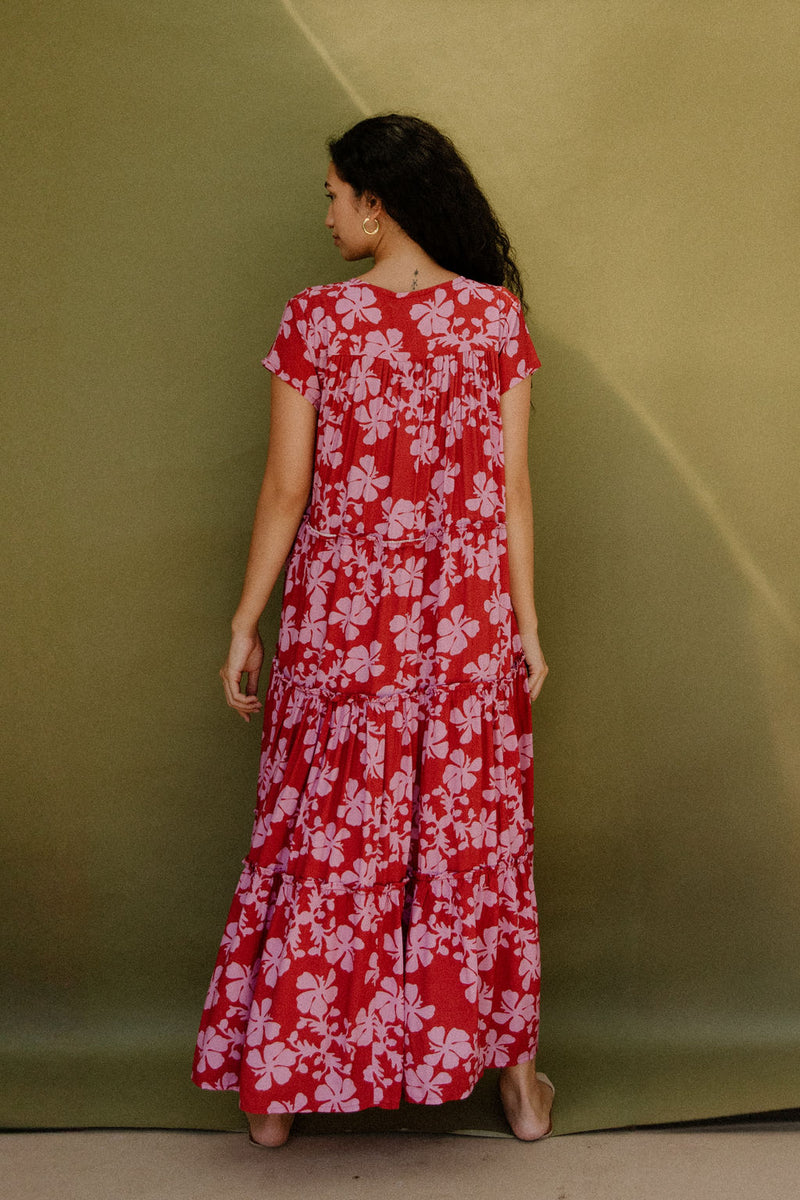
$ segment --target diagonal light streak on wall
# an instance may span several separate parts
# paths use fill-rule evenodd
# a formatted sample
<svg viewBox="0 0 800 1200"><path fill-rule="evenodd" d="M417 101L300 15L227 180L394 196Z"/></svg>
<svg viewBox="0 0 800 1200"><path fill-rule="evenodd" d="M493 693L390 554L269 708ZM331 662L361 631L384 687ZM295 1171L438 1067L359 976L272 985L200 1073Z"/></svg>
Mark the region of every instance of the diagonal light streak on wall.
<svg viewBox="0 0 800 1200"><path fill-rule="evenodd" d="M282 6L294 24L331 72L337 81L364 117L371 115L371 109L346 77L322 42L318 39L299 14L290 0L279 0Z"/></svg>
<svg viewBox="0 0 800 1200"><path fill-rule="evenodd" d="M792 609L773 586L721 509L713 494L680 450L642 404L630 394L620 390L615 382L614 389L630 410L647 430L714 526L736 566L763 600L785 633L800 647L800 626Z"/></svg>

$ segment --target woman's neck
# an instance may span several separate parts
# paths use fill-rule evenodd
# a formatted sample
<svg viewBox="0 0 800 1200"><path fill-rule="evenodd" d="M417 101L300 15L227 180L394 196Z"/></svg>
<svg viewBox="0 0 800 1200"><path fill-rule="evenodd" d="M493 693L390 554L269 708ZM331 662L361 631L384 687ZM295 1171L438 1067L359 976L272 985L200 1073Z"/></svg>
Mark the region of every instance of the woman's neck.
<svg viewBox="0 0 800 1200"><path fill-rule="evenodd" d="M387 239L389 244L384 243L376 248L373 267L364 274L361 278L383 288L399 292L407 292L432 286L457 278L457 274L441 267L416 243L406 236L401 239Z"/></svg>

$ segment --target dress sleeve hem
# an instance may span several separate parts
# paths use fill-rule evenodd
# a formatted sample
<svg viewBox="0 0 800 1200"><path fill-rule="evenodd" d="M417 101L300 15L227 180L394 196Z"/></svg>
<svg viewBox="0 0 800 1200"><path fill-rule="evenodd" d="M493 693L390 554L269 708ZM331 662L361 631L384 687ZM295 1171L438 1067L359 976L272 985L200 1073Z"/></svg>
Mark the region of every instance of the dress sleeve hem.
<svg viewBox="0 0 800 1200"><path fill-rule="evenodd" d="M293 377L289 369L274 364L271 360L271 355L262 360L262 365L271 373L285 382L302 396L318 411L320 407L320 393L317 387L309 386L309 382Z"/></svg>

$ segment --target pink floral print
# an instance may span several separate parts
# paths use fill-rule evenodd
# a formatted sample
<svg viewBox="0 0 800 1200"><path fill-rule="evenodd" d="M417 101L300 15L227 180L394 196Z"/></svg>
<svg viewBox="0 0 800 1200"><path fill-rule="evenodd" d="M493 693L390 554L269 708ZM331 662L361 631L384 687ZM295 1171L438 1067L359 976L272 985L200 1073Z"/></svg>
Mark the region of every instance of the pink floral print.
<svg viewBox="0 0 800 1200"><path fill-rule="evenodd" d="M533 1058L538 1038L540 959L533 867L533 766L530 691L509 591L500 395L540 367L516 298L504 288L459 278L436 287L398 295L357 280L307 289L289 302L266 366L300 392L318 411L313 491L286 565L280 632L267 691L253 832L205 1003L192 1075L201 1088L239 1091L241 1108L253 1112L348 1112L374 1106L396 1109L402 1100L435 1105L468 1096L483 1070Z"/></svg>

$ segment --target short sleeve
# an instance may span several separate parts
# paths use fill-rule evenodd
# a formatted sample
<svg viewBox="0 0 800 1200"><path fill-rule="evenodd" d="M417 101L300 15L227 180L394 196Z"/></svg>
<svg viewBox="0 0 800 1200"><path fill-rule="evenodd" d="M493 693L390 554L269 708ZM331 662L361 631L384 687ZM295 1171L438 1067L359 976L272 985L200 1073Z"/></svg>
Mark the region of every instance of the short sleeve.
<svg viewBox="0 0 800 1200"><path fill-rule="evenodd" d="M534 373L541 365L522 314L521 304L517 296L511 296L512 302L506 315L506 327L499 346L499 363L500 391L502 395L513 386Z"/></svg>
<svg viewBox="0 0 800 1200"><path fill-rule="evenodd" d="M321 386L314 354L308 343L309 321L302 313L299 297L294 297L285 308L276 338L268 355L261 361L266 368L298 391L318 410L321 397Z"/></svg>

